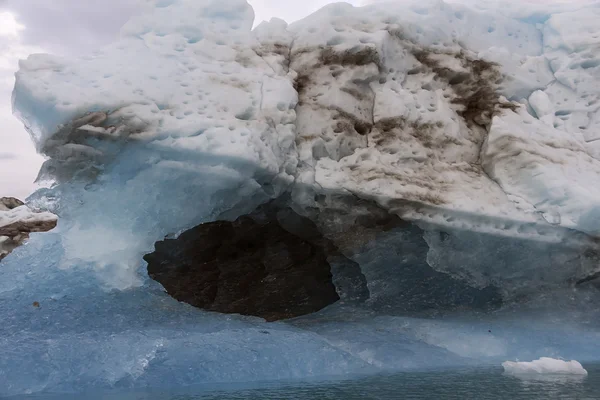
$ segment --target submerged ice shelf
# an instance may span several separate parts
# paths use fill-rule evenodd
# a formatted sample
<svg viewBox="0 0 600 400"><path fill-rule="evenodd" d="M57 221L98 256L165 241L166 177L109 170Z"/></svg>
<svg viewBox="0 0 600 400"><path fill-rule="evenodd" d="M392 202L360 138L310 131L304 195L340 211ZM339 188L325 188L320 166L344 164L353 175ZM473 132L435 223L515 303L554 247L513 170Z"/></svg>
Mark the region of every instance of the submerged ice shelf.
<svg viewBox="0 0 600 400"><path fill-rule="evenodd" d="M0 395L128 387L165 387L213 382L242 382L331 376L548 357L599 360L598 292L593 278L600 271L600 65L598 61L600 8L592 4L496 9L481 2L478 7L435 1L404 2L358 8L335 3L290 26L276 19L252 29L253 11L244 0L161 0L124 25L119 41L77 61L35 54L20 63L13 99L15 113L23 120L40 152L49 158L39 175L55 180L56 186L36 192L28 203L59 215L58 227L50 233L37 234L0 264ZM271 324L260 319L206 312L175 301L148 277L143 255L152 251L154 243L206 222L235 220L274 199L311 222L341 256L329 260L340 301L314 314ZM360 266L364 287L351 288L345 274L348 263ZM340 289L342 284L360 294L355 298Z"/></svg>

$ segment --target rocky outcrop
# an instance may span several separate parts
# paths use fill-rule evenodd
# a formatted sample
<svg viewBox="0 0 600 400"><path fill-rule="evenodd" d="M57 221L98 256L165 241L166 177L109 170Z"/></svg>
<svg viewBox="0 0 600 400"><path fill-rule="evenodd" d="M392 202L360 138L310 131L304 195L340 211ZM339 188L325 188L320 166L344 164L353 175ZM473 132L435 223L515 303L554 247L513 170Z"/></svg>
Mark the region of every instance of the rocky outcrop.
<svg viewBox="0 0 600 400"><path fill-rule="evenodd" d="M56 227L57 221L57 217L53 214L46 212L36 212L30 209L21 201L15 198L9 197L0 198L0 261L17 247L21 245L29 238L29 234L35 232L46 232Z"/></svg>
<svg viewBox="0 0 600 400"><path fill-rule="evenodd" d="M302 231L295 234L283 227L292 220L288 217L292 210L279 210L268 204L248 216L241 217L233 222L221 221L202 224L181 234L177 239L167 239L156 243L154 252L145 256L150 277L161 283L170 295L176 299L207 310L256 316L272 321L294 317L315 312L335 302L340 298L333 283L328 255L334 252L316 230L305 229L311 225L310 221L297 216L293 225Z"/></svg>

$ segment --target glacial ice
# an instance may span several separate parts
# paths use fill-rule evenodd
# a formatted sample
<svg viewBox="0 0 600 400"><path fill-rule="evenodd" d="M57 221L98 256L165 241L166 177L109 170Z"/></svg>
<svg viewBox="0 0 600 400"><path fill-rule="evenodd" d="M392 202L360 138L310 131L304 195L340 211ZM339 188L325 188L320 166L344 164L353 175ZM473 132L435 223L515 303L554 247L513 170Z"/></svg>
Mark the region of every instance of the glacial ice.
<svg viewBox="0 0 600 400"><path fill-rule="evenodd" d="M149 387L337 376L406 369L488 363L548 356L591 361L600 359L597 288L572 285L598 272L598 237L600 233L600 84L598 4L503 6L490 2L467 4L422 0L358 7L335 3L290 26L277 18L253 28L253 9L243 0L158 0L124 26L119 41L77 61L48 55L33 55L21 62L13 95L14 109L47 159L39 178L55 180L54 187L37 191L27 202L60 216L57 229L36 235L0 263L0 395ZM371 297L367 305L339 302L314 315L269 324L260 319L205 312L175 301L147 276L142 256L153 249L153 243L207 221L234 219L281 195L288 196L293 209L312 218L364 272ZM352 225L357 220L381 211L414 223L409 230ZM475 306L483 294L507 300L495 313L486 313ZM449 312L437 309L445 300L453 306Z"/></svg>
<svg viewBox="0 0 600 400"><path fill-rule="evenodd" d="M560 360L547 357L543 357L539 359L529 362L519 362L505 361L502 365L506 373L514 375L533 374L586 375L589 374L588 373L579 362L574 360L568 361Z"/></svg>

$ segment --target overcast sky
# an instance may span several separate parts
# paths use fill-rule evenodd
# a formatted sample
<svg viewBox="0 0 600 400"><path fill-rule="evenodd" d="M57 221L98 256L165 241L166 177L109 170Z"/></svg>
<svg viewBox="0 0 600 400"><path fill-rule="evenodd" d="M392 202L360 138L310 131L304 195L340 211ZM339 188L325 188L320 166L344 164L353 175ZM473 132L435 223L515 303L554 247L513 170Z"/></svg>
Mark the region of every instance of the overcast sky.
<svg viewBox="0 0 600 400"><path fill-rule="evenodd" d="M11 94L14 81L14 73L18 67L18 60L36 52L44 52L70 56L76 56L95 49L114 40L120 28L139 7L139 0L0 0L0 197L4 196L27 197L36 187L33 183L43 159L35 152L32 142L19 121L11 113ZM256 21L268 20L272 17L278 17L290 22L301 18L334 1L328 0L249 0L255 9ZM349 0L351 4L359 5L362 0Z"/></svg>

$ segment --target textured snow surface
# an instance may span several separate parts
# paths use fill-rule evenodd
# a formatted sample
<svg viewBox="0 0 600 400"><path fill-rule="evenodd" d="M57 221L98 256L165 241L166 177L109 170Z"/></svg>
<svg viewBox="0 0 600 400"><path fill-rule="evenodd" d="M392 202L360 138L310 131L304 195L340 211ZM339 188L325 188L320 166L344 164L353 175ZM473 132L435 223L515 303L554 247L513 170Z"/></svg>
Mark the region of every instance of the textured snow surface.
<svg viewBox="0 0 600 400"><path fill-rule="evenodd" d="M155 161L158 168L193 168L187 164L178 165L185 153L192 153L199 158L204 153L216 159L236 158L235 163L245 169L260 170L272 180L277 175L289 180L294 166L294 143L293 128L296 94L289 79L281 72L276 72L252 49L259 44L249 33L253 16L252 10L245 1L181 1L161 2L152 12L133 19L123 27L121 40L89 57L73 62L46 55L35 55L22 62L14 98L15 109L29 128L39 149L50 154L63 163L85 156L96 161L106 155L102 150L83 142L85 137L106 140L128 139L143 144L151 143L157 153L169 151L178 154ZM89 111L99 112L82 118Z"/></svg>
<svg viewBox="0 0 600 400"><path fill-rule="evenodd" d="M150 249L156 238L190 227L239 203L251 210L254 205L280 193L293 179L296 163L293 125L297 95L284 71L275 71L253 49L260 46L250 33L254 13L245 1L182 1L161 2L147 14L134 18L123 27L121 40L89 57L73 62L46 55L35 55L22 62L14 95L15 109L31 132L39 149L52 157L40 173L63 181L75 176L94 177L104 171L97 193L91 193L92 188L82 195L94 210L76 221L76 228L65 231L63 265L77 264L84 260L105 265L120 265L119 271L128 271L129 280L117 279L114 286L127 287L139 281L131 271L138 266L142 248ZM111 204L93 204L99 195ZM105 219L91 223L97 214L107 215ZM145 198L140 204L132 204L132 198Z"/></svg>
<svg viewBox="0 0 600 400"><path fill-rule="evenodd" d="M69 180L76 165L78 174L95 175L117 157L115 148L107 148L106 141L126 141L162 154L153 167L189 171L197 160L222 168L248 185L267 187L274 196L295 180L294 198L300 207L312 207L317 194L348 193L372 200L406 218L512 236L531 236L520 227L525 223L552 224L597 235L600 168L600 64L597 20L600 8L560 4L544 9L529 3L501 9L491 1L473 6L431 1L393 3L360 8L341 3L330 5L288 28L281 19L263 23L250 35L252 11L244 1L169 1L132 20L123 28L121 41L77 62L46 55L35 55L22 62L14 94L15 110L29 128L39 149L51 157L41 174ZM485 84L507 98L496 103L520 102L515 111L491 105L484 119L476 115L475 123L464 117L465 108L474 106L472 92ZM479 58L500 64L480 74ZM398 205L399 200L427 207L426 213ZM542 240L559 240L560 232Z"/></svg>
<svg viewBox="0 0 600 400"><path fill-rule="evenodd" d="M35 212L28 207L24 205L10 210L0 210L0 227L6 226L21 222L21 223L26 224L38 222L53 221L57 221L57 216L51 213L47 212Z"/></svg>
<svg viewBox="0 0 600 400"><path fill-rule="evenodd" d="M290 29L297 34L292 51L292 68L305 78L303 89L299 91L298 123L298 146L301 164L299 181L329 191L346 190L362 198L372 199L406 218L514 236L525 235L521 222L548 223L547 214L555 215L549 223L596 234L599 226L597 216L600 163L595 150L589 124L599 115L600 71L592 62L576 63L564 48L568 46L592 59L599 44L594 25L570 37L573 24L550 18L551 29L521 18L512 18L490 11L477 11L440 2L406 4L357 9L344 4L328 6L312 17L294 24ZM490 84L509 99L521 102L517 110L496 110L488 135L461 117L460 98L472 83L475 87ZM492 72L477 76L473 61L482 57L498 63L504 78L498 80ZM345 60L327 63L323 48L329 53L377 54L373 62ZM426 213L412 210L398 199L429 206ZM527 113L529 98L534 115L549 126L544 132L538 127L539 122ZM572 20L588 20L587 9L570 16ZM492 218L487 222L477 218L469 221L463 214ZM343 128L345 122L354 123L354 135ZM521 153L523 161L515 164L512 157ZM453 72L445 83L444 68ZM365 136L360 131L363 124L369 127ZM539 135L528 132L531 123ZM351 114L351 121L338 121ZM514 137L529 144L514 143Z"/></svg>
<svg viewBox="0 0 600 400"><path fill-rule="evenodd" d="M545 357L540 358L540 359L529 362L517 362L507 361L502 364L506 373L514 375L530 374L577 375L587 375L588 373L579 362L574 360L568 361L561 360Z"/></svg>
<svg viewBox="0 0 600 400"><path fill-rule="evenodd" d="M510 238L533 239L539 246L525 269L502 268L504 260L473 270L449 271L481 286L495 280L515 283L525 276L548 282L584 277L598 269L574 253L547 255L561 270L545 269L544 246L577 242L593 243L600 232L600 9L597 3L552 5L517 2L506 7L490 0L472 5L423 0L359 7L335 3L290 26L277 18L252 30L253 10L243 0L158 0L124 26L118 42L76 61L36 54L21 62L13 96L14 109L28 129L39 151L49 157L39 175L56 181L55 187L38 191L28 201L36 208L46 208L60 217L54 231L32 236L28 244L12 253L0 264L0 395L140 387L164 387L212 382L241 382L345 375L549 356L599 360L597 293L571 290L551 296L532 296L524 310L508 309L491 316L427 319L386 315L393 305L382 304L378 313L338 303L316 315L281 323L203 312L173 301L147 276L142 257L156 241L206 221L235 218L288 191L297 212L306 214L333 205L350 217L361 210L335 201L346 198L365 200L431 230L424 237L430 247L427 262L445 273L444 261L463 258L466 267L501 253L480 254L490 247L473 248L480 243L501 243L502 255L520 247ZM383 298L396 295L397 263L407 259L391 245L384 250L365 241L364 265ZM448 240L439 231L463 231Z"/></svg>
<svg viewBox="0 0 600 400"><path fill-rule="evenodd" d="M586 152L585 143L577 139L577 136L549 126L522 111L519 115L515 113L508 113L494 120L482 158L483 165L490 176L498 182L506 193L523 199L541 213L549 223L580 230L597 236L600 232L600 187L594 183L600 181L599 161Z"/></svg>

